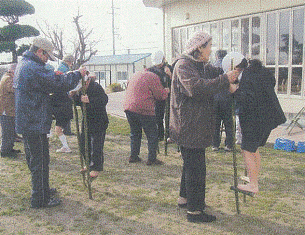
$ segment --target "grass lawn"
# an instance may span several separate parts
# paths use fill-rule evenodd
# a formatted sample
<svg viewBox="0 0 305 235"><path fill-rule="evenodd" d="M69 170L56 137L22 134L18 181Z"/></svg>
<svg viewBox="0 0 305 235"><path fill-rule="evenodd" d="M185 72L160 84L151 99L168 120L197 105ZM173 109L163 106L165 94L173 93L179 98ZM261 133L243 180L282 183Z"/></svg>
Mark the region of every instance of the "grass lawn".
<svg viewBox="0 0 305 235"><path fill-rule="evenodd" d="M31 191L30 174L25 161L25 155L21 154L17 159L0 158L0 234L133 234L263 234L305 234L305 155L300 153L291 153L274 150L269 146L260 149L262 157L262 168L260 176L260 193L253 198L247 197L245 202L240 194L240 203L241 215L236 214L234 193L229 189L233 182L232 153L227 153L223 151L214 152L207 148L207 185L206 202L208 206L207 211L217 216L217 221L209 224L194 224L186 221L186 209L177 209L177 204L182 166L182 160L175 144L169 145L168 156L164 156L164 144L160 142L160 151L158 158L164 161L166 165L158 166L147 166L145 162L129 164L128 160L130 148L129 133L129 127L126 120L110 116L110 123L107 132L104 150L105 160L104 170L96 180L92 182L93 200L89 200L87 190L83 185L82 181L76 136L69 136L68 141L73 152L66 154L55 153L55 150L61 147L57 137L50 137L50 185L58 190L63 203L59 207L37 210L29 208L30 195ZM244 170L243 161L238 146L238 169L239 175L243 175ZM147 143L144 138L142 145L141 158L147 161ZM15 148L23 150L22 143L17 143Z"/></svg>

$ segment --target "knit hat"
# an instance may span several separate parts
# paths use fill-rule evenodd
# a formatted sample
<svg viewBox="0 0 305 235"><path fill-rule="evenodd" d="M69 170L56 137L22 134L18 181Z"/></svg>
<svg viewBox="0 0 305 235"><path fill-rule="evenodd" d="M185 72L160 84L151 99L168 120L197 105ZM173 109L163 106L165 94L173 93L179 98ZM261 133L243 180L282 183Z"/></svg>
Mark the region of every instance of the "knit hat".
<svg viewBox="0 0 305 235"><path fill-rule="evenodd" d="M231 70L232 62L234 67L235 67L240 64L245 57L242 54L238 52L230 52L224 57L222 62L222 66L224 73L226 73Z"/></svg>
<svg viewBox="0 0 305 235"><path fill-rule="evenodd" d="M48 39L44 38L42 38L38 37L33 40L32 45L36 47L44 50L48 55L50 60L55 61L56 59L56 58L53 53L54 48L52 44Z"/></svg>
<svg viewBox="0 0 305 235"><path fill-rule="evenodd" d="M164 53L161 51L157 51L153 53L152 57L152 61L153 65L158 65L162 63L164 59Z"/></svg>
<svg viewBox="0 0 305 235"><path fill-rule="evenodd" d="M185 53L188 54L192 53L194 51L198 48L206 43L213 38L211 36L208 32L204 31L198 31L192 36L187 43Z"/></svg>

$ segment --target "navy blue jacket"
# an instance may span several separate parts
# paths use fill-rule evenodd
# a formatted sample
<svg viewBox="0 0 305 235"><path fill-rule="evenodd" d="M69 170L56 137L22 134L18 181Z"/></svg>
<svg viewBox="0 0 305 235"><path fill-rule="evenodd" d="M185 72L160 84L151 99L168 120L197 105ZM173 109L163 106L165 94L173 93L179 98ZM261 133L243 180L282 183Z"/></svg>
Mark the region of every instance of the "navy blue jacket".
<svg viewBox="0 0 305 235"><path fill-rule="evenodd" d="M60 92L65 93L76 87L82 75L77 71L62 75L55 75L54 71L47 70L45 67L45 63L40 60L41 59L31 52L27 51L23 54L23 58L19 62L16 68L14 82L15 80L15 91L16 113L16 131L20 134L47 134L50 130L52 121L50 101L49 93Z"/></svg>

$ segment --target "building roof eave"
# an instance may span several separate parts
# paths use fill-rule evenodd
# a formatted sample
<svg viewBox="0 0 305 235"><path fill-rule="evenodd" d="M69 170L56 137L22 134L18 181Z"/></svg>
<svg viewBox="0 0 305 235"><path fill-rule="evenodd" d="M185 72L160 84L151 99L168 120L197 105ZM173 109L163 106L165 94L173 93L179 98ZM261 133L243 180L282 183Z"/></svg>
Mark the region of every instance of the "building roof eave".
<svg viewBox="0 0 305 235"><path fill-rule="evenodd" d="M164 6L174 2L178 0L142 0L143 4L147 7L151 7L158 8L162 9Z"/></svg>

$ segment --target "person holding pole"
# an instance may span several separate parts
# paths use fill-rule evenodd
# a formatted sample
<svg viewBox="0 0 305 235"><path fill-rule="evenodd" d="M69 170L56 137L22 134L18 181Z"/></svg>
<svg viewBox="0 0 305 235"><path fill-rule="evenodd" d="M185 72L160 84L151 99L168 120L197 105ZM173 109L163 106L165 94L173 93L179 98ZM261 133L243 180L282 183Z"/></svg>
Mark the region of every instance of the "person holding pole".
<svg viewBox="0 0 305 235"><path fill-rule="evenodd" d="M97 178L100 171L103 171L104 158L103 151L104 143L109 121L106 110L106 106L108 102L108 97L104 90L102 86L95 81L96 77L95 73L89 73L88 79L85 83L84 88L86 95L83 91L78 95L76 95L77 91L70 91L70 95L75 99L77 105L86 104L87 124L87 130L85 130L85 126L84 119L82 124L81 143L81 150L84 157L86 155L85 150L85 131L87 131L88 136L87 141L90 171L89 176L93 179ZM85 168L81 171L85 171L88 169Z"/></svg>
<svg viewBox="0 0 305 235"><path fill-rule="evenodd" d="M174 69L172 78L170 108L170 138L181 147L181 153L183 160L183 169L181 178L180 197L178 201L178 206L187 205L187 220L190 222L213 222L217 218L204 212L205 206L206 171L205 148L211 145L215 126L215 115L213 105L214 96L221 91L228 90L232 92L236 91L235 81L239 75L239 71L231 71L221 76L219 70L208 64L209 59L212 49L212 38L209 33L202 31L198 31L191 37L186 46L186 50L180 57L176 59L173 65Z"/></svg>
<svg viewBox="0 0 305 235"><path fill-rule="evenodd" d="M60 92L65 93L76 87L79 81L86 72L86 68L83 67L77 71L62 75L56 75L54 71L48 70L45 65L49 59L54 60L56 59L53 53L54 48L51 42L44 38L39 37L34 39L28 51L24 53L22 59L18 62L14 77L15 81L16 117L16 130L18 134L22 134L24 141L24 146L27 163L31 173L32 188L31 207L36 209L46 207L51 207L60 205L60 200L56 198L52 198L49 183L49 163L50 159L49 152L49 142L47 136L50 130L52 121L50 98L49 93Z"/></svg>
<svg viewBox="0 0 305 235"><path fill-rule="evenodd" d="M258 149L260 146L264 146L272 130L278 126L286 122L286 118L281 107L275 92L274 89L276 82L274 76L271 71L266 68L262 65L261 61L255 59L249 61L249 67L244 70L241 77L238 90L234 94L239 110L239 114L242 136L242 141L241 146L242 152L246 166L247 173L250 181L248 184L238 184L237 189L244 192L255 194L259 192L258 179L260 168L261 156Z"/></svg>
<svg viewBox="0 0 305 235"><path fill-rule="evenodd" d="M155 165L160 165L164 164L161 160L157 159L158 139L158 133L155 110L155 106L156 100L165 100L167 97L169 92L169 88L164 88L161 83L159 76L155 73L148 70L150 69L145 69L136 73L135 73L129 81L127 87L124 102L124 110L130 127L131 151L129 159L129 163L135 163L143 161L139 156L140 152L142 135L142 128L147 136L148 144L148 159L146 163L148 166ZM163 65L163 58L162 63L157 65L160 69Z"/></svg>

